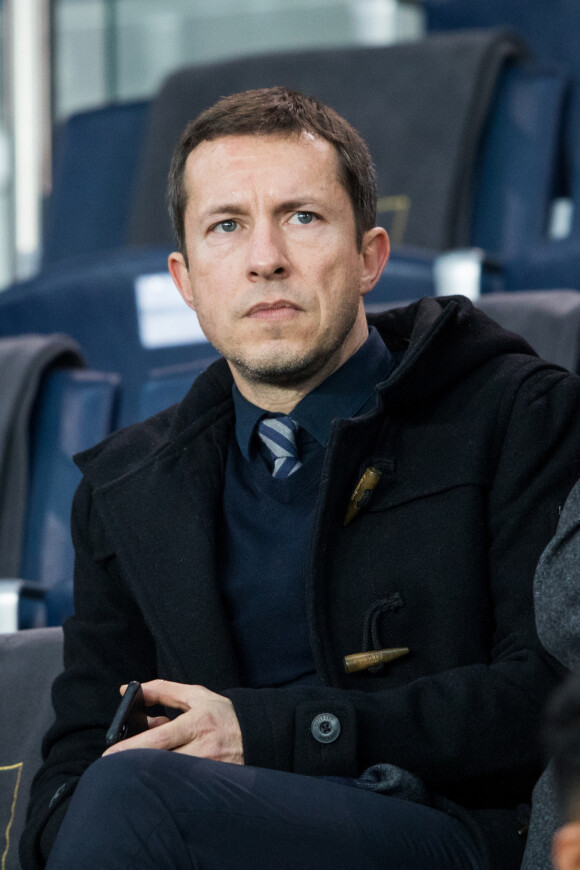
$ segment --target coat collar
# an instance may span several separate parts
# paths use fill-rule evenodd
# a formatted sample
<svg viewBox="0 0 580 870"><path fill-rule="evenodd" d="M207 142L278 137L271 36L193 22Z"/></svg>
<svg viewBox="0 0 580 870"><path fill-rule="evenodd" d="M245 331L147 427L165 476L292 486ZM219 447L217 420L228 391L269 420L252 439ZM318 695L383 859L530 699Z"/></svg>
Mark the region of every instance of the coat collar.
<svg viewBox="0 0 580 870"><path fill-rule="evenodd" d="M368 317L369 325L375 325L389 350L400 357L400 364L378 388L385 407L404 413L421 406L435 395L497 355L508 353L536 355L523 339L502 329L463 297L435 298L426 297L409 306L390 310ZM124 478L141 469L146 470L168 453L178 453L194 442L204 445L208 438L218 446L224 443L225 433L233 423L232 376L226 361L220 358L199 376L181 403L142 423L113 434L109 439L74 458L93 486L107 485L117 478Z"/></svg>

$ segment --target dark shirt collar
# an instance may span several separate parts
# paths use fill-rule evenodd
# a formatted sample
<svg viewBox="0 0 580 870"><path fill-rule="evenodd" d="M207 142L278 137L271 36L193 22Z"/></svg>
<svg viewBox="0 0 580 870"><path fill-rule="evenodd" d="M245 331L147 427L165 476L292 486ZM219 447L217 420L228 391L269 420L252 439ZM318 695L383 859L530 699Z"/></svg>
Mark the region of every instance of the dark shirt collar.
<svg viewBox="0 0 580 870"><path fill-rule="evenodd" d="M376 386L387 378L394 365L394 360L375 327L370 327L368 338L358 351L324 381L302 399L291 412L291 417L307 430L322 446L326 446L330 437L332 421L356 416L376 396ZM236 418L236 440L245 459L250 459L250 448L255 427L265 411L245 399L234 383L233 394Z"/></svg>

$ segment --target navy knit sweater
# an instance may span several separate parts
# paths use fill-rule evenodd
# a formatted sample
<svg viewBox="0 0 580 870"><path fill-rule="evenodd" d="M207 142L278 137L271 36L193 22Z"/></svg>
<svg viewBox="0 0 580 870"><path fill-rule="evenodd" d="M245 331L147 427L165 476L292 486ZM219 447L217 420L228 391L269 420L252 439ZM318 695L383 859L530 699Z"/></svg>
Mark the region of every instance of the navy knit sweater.
<svg viewBox="0 0 580 870"><path fill-rule="evenodd" d="M314 665L309 643L305 604L305 576L308 545L317 490L333 420L354 416L372 409L376 401L376 385L386 379L395 362L376 330L372 327L367 341L347 362L301 401L290 414L301 426L297 440L302 466L287 479L274 479L258 448L258 440L255 429L265 411L247 401L234 386L236 429L229 446L224 485L223 516L219 546L221 579L246 684L253 687L278 686L302 680L315 681Z"/></svg>

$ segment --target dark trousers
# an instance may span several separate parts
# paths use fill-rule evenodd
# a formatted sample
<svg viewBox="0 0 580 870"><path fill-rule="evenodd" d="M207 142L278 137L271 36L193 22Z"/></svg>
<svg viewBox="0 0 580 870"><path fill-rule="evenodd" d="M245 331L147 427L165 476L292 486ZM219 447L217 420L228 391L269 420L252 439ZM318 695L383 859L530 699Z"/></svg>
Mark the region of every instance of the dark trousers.
<svg viewBox="0 0 580 870"><path fill-rule="evenodd" d="M241 867L250 870L375 870L487 870L487 863L460 821L428 807L377 794L337 782L266 769L239 766L199 759L176 753L151 750L131 750L98 760L81 778L47 864L47 870L70 870L71 866L87 870L222 870Z"/></svg>

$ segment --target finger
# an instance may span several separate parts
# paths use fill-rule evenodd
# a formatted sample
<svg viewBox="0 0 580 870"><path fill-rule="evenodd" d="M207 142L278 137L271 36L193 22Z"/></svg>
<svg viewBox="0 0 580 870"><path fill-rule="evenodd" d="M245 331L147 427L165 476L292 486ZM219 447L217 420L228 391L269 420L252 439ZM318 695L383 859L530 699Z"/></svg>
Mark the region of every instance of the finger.
<svg viewBox="0 0 580 870"><path fill-rule="evenodd" d="M108 748L102 755L108 755L132 749L146 749L171 750L184 744L187 740L192 739L192 730L179 720L184 717L180 716L173 720L167 720L158 725L125 740L119 742Z"/></svg>
<svg viewBox="0 0 580 870"><path fill-rule="evenodd" d="M167 723L171 720L167 716L160 716L154 717L148 716L148 728L155 728Z"/></svg>
<svg viewBox="0 0 580 870"><path fill-rule="evenodd" d="M200 687L194 686L162 680L156 680L141 684L142 687L146 705L149 706L156 704L160 704L183 710L189 710L192 705L191 699L192 693L201 691L206 692Z"/></svg>
<svg viewBox="0 0 580 870"><path fill-rule="evenodd" d="M147 732L142 732L142 733L133 737L117 743L107 749L102 755L112 754L117 751L122 751L126 749L139 748L148 748L143 743L137 739ZM147 716L148 729L155 729L170 722L169 718L164 716L152 717Z"/></svg>

